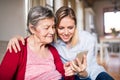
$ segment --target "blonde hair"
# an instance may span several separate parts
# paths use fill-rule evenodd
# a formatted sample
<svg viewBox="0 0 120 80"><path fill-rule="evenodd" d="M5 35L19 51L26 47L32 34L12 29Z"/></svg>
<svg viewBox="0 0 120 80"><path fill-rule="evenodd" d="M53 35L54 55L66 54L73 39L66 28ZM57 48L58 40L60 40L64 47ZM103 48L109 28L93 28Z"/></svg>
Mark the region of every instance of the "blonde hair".
<svg viewBox="0 0 120 80"><path fill-rule="evenodd" d="M56 30L58 26L59 26L60 22L63 18L68 16L72 19L74 20L75 24L76 25L77 23L75 14L73 9L67 6L62 6L62 7L58 9L55 15L56 17ZM71 46L75 46L77 44L78 40L78 31L76 26L75 30L74 34L70 42ZM58 33L56 32L54 40L56 42L59 37L58 38Z"/></svg>
<svg viewBox="0 0 120 80"><path fill-rule="evenodd" d="M78 42L79 38L78 37L78 31L77 26L74 33L74 34L70 43L71 43L71 46L75 46Z"/></svg>

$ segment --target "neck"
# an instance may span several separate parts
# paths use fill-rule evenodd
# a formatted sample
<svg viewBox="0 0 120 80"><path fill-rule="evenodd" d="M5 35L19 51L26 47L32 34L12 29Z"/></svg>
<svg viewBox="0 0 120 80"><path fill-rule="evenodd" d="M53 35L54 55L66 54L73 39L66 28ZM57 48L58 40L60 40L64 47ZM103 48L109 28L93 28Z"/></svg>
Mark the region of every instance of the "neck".
<svg viewBox="0 0 120 80"><path fill-rule="evenodd" d="M28 42L29 46L30 46L36 49L42 49L46 48L46 44L43 44L38 37L37 37L33 35L31 35L28 40Z"/></svg>
<svg viewBox="0 0 120 80"><path fill-rule="evenodd" d="M41 43L39 39L37 39L33 36L30 36L28 40L28 45L31 50L35 53L38 54L39 57L42 58L47 58L49 54L49 50L47 46L46 45L46 44Z"/></svg>
<svg viewBox="0 0 120 80"><path fill-rule="evenodd" d="M66 47L69 48L71 48L71 43L69 42L70 43L66 43Z"/></svg>

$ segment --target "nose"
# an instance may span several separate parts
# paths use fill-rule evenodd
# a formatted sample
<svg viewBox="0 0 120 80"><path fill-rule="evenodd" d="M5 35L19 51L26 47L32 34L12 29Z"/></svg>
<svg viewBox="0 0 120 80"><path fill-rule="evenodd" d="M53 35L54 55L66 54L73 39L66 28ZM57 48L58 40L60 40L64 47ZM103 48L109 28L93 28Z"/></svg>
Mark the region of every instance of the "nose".
<svg viewBox="0 0 120 80"><path fill-rule="evenodd" d="M68 31L69 30L65 29L65 33L67 36L68 32Z"/></svg>
<svg viewBox="0 0 120 80"><path fill-rule="evenodd" d="M51 27L49 30L50 33L53 34L55 33L55 29Z"/></svg>

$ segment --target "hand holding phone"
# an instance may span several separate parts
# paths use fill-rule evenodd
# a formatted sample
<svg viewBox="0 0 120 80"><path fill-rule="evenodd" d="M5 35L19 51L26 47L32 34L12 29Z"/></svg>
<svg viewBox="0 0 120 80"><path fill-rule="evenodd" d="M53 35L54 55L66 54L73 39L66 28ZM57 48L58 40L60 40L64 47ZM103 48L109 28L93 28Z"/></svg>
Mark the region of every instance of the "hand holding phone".
<svg viewBox="0 0 120 80"><path fill-rule="evenodd" d="M87 60L86 56L88 52L89 51L83 51L79 52L76 56L76 59L74 61L73 60L71 65L73 70L74 71L80 75L80 76L84 76L85 75L86 77L87 73L86 71L87 65ZM85 74L81 74L84 72L85 72Z"/></svg>
<svg viewBox="0 0 120 80"><path fill-rule="evenodd" d="M77 57L80 62L84 61L83 60L83 56L86 55L87 55L88 51L83 51L79 53L78 53L76 57Z"/></svg>

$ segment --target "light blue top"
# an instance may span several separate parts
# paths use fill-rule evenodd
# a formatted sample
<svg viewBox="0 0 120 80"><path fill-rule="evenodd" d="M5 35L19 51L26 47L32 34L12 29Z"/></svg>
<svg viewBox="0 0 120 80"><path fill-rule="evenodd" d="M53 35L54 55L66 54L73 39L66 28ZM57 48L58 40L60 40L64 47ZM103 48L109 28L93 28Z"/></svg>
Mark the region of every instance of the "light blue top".
<svg viewBox="0 0 120 80"><path fill-rule="evenodd" d="M68 61L74 60L76 57L77 53L79 53L81 51L88 51L87 58L87 69L86 69L88 73L90 78L93 80L95 80L98 74L106 70L101 66L97 64L96 55L96 40L97 42L96 38L89 33L85 31L80 31L78 32L79 36L79 41L76 46L69 48L67 48L65 43L61 40L59 40L55 43L53 45L55 46L59 53L64 64L65 63Z"/></svg>

